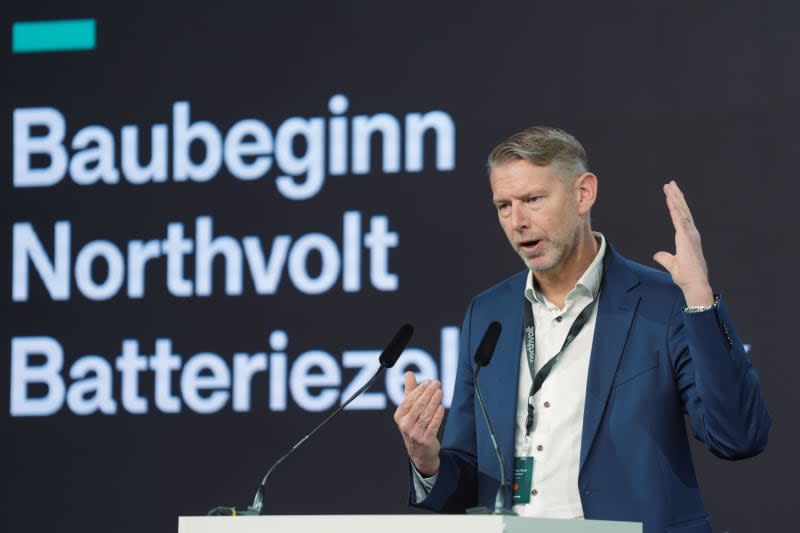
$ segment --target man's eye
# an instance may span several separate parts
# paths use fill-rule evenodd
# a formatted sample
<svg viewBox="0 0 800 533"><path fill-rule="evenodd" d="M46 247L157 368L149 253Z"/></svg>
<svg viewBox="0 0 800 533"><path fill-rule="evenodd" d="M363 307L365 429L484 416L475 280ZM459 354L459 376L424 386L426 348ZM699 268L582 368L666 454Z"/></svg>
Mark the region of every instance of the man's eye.
<svg viewBox="0 0 800 533"><path fill-rule="evenodd" d="M528 198L528 202L531 203L535 203L541 200L542 196L533 196Z"/></svg>

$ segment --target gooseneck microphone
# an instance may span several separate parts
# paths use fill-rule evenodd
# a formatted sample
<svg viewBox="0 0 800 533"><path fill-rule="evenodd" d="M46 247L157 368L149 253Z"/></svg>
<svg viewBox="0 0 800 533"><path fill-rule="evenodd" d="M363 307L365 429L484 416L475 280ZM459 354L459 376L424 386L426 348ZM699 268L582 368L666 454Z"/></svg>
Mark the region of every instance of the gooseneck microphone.
<svg viewBox="0 0 800 533"><path fill-rule="evenodd" d="M496 495L494 512L484 507L474 507L467 510L468 514L499 514L512 515L517 514L512 511L505 509L505 490L508 485L506 480L503 459L497 441L478 382L478 376L481 369L489 364L494 353L502 328L499 322L493 321L489 325L474 355L474 359L477 366L474 378L474 387L479 404L499 465L501 483Z"/></svg>
<svg viewBox="0 0 800 533"><path fill-rule="evenodd" d="M312 436L338 414L356 398L369 388L384 371L384 370L393 366L407 345L413 333L413 327L409 324L405 324L398 331L379 356L380 367L368 381L311 431L298 441L271 466L263 478L256 492L252 505L245 510L238 511L233 507L216 507L210 511L208 515L262 515L265 488L268 478L275 469L279 465Z"/></svg>

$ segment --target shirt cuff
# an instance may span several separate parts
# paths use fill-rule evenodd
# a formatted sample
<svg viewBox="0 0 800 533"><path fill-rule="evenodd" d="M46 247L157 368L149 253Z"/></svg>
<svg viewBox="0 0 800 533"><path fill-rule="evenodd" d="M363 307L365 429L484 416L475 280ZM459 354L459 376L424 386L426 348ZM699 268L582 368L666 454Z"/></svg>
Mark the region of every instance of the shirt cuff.
<svg viewBox="0 0 800 533"><path fill-rule="evenodd" d="M413 463L410 463L412 471L412 479L414 487L416 499L416 503L420 503L428 496L434 485L438 476L438 473L430 477L424 477L416 468Z"/></svg>

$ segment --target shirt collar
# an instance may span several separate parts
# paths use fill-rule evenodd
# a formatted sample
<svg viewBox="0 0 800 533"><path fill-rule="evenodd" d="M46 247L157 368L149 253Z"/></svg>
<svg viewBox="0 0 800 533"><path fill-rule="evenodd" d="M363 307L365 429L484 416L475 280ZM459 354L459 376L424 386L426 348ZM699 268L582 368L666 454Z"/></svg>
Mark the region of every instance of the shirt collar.
<svg viewBox="0 0 800 533"><path fill-rule="evenodd" d="M598 232L592 232L593 236L598 239L600 244L598 252L590 265L577 282L575 287L567 294L567 301L574 299L577 292L582 290L586 293L593 299L597 298L603 271L603 258L606 252L607 246L604 236ZM531 270L528 273L524 295L532 303L545 303L544 295L537 290Z"/></svg>

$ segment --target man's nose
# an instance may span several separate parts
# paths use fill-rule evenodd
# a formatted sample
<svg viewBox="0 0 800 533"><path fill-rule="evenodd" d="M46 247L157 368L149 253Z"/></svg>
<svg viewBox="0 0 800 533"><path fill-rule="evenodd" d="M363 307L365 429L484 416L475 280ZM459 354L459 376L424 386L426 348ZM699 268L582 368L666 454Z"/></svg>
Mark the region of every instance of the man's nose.
<svg viewBox="0 0 800 533"><path fill-rule="evenodd" d="M511 223L512 229L518 231L523 230L528 228L529 224L527 214L523 205L519 204L511 204Z"/></svg>

